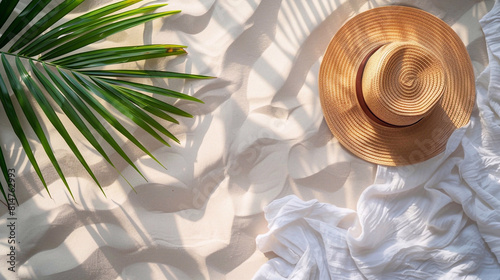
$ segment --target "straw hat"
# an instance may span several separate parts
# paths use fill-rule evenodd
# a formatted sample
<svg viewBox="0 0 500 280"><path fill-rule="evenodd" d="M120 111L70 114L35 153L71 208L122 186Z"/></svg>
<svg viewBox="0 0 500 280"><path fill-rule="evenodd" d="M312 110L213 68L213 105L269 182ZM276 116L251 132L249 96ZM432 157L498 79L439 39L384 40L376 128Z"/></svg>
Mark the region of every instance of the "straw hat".
<svg viewBox="0 0 500 280"><path fill-rule="evenodd" d="M459 37L445 22L426 12L415 8L399 6L389 6L369 10L350 19L333 37L324 56L319 73L319 92L324 115L329 128L342 145L360 158L374 163L393 166L411 164L426 160L444 151L448 138L455 129L468 123L475 99L474 77L471 62L465 47Z"/></svg>

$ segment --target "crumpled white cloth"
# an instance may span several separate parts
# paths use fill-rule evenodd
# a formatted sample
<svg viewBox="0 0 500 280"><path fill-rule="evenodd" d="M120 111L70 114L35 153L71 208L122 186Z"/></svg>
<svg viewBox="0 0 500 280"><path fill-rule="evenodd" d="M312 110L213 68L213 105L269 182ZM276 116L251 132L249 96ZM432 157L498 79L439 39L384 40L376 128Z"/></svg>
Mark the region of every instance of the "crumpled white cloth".
<svg viewBox="0 0 500 280"><path fill-rule="evenodd" d="M257 237L257 246L264 253L273 252L278 256L269 260L255 275L254 279L473 279L500 279L500 28L500 3L498 0L491 11L480 20L488 47L489 65L478 77L476 82L477 106L468 125L455 131L449 140L444 153L424 163L405 167L378 167L375 183L367 188L360 198L356 212L313 200L305 202L294 196L288 196L274 201L265 208L270 231Z"/></svg>

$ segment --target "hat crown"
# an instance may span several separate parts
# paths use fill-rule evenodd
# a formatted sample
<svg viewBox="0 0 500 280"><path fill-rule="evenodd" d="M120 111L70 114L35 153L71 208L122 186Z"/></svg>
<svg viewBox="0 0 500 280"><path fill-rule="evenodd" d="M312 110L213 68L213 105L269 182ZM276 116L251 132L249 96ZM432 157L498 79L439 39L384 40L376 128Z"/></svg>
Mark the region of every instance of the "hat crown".
<svg viewBox="0 0 500 280"><path fill-rule="evenodd" d="M382 46L369 57L363 70L362 83L363 98L368 108L377 118L390 125L403 126L414 124L427 115L441 98L445 89L446 80L441 61L427 49L419 44L411 42L393 42Z"/></svg>

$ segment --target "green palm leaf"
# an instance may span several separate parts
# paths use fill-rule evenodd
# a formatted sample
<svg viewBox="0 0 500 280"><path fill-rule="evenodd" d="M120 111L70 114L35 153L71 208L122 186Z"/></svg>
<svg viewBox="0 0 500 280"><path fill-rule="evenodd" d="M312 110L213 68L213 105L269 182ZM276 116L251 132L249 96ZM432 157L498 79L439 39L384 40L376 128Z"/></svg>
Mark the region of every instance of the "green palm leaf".
<svg viewBox="0 0 500 280"><path fill-rule="evenodd" d="M183 49L187 46L169 45L149 45L145 46L127 47L122 47L103 49L81 53L65 57L65 58L54 61L54 63L65 67L76 68L86 68L102 66L111 64L131 62L135 61L168 56L185 54L187 52Z"/></svg>
<svg viewBox="0 0 500 280"><path fill-rule="evenodd" d="M3 47L23 29L47 4L49 4L50 0L36 0L30 2L26 8L21 12L9 26L5 32L4 32L0 38L0 47Z"/></svg>
<svg viewBox="0 0 500 280"><path fill-rule="evenodd" d="M103 187L75 143L74 135L70 134L56 111L62 111L88 142L119 175L123 176L95 137L96 132L132 167L145 179L141 172L103 125L101 120L105 121L163 167L145 146L129 132L103 103L108 104L163 144L169 146L167 140L180 141L161 123L160 119L173 123L180 123L172 115L188 117L192 115L164 101L157 99L155 95L203 103L197 98L175 91L127 80L120 78L168 78L199 79L212 78L207 76L156 70L129 69L123 70L102 70L97 67L162 57L185 54L185 46L168 44L136 46L124 46L88 51L79 50L111 35L152 20L175 14L181 11L156 11L167 4L147 5L135 8L130 7L143 0L124 0L96 9L61 24L57 23L85 0L64 0L50 11L46 9L50 0L31 0L18 15L13 15L19 0L0 0L0 28L12 18L0 36L0 96L0 102L11 126L41 182L50 195L47 185L36 159L28 135L35 135L48 158L72 197L72 192L44 129L47 124L53 126L86 171L103 193ZM2 147L7 143L0 143L0 191L7 202L9 179L7 161ZM45 115L50 124L40 121L39 115ZM26 120L29 126L23 126ZM29 129L35 134L27 133ZM37 16L39 20L32 22Z"/></svg>

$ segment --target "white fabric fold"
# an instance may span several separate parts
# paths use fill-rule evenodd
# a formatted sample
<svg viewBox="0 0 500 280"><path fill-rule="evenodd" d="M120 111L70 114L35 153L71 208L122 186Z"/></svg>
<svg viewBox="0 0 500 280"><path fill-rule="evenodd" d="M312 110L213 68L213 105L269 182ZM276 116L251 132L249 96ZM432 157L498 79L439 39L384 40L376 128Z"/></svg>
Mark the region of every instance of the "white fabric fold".
<svg viewBox="0 0 500 280"><path fill-rule="evenodd" d="M478 76L476 82L477 106L468 125L455 131L448 141L446 151L433 159L416 165L401 167L379 167L374 184L367 188L359 199L356 212L313 200L305 202L294 196L288 196L272 202L265 209L270 231L257 237L257 246L263 252L273 252L277 255L258 271L253 279L465 279L500 279L500 31L500 3L498 0L491 11L480 20L484 32L488 49L489 66Z"/></svg>
<svg viewBox="0 0 500 280"><path fill-rule="evenodd" d="M288 196L272 202L266 209L266 218L269 222L269 232L258 237L257 242L260 250L264 252L273 252L281 257L272 259L262 267L256 279L328 279L329 275L342 275L348 279L361 279L353 259L344 259L349 252L346 240L346 231L344 223L349 220L353 220L354 211L329 204L320 203L316 200L305 202L294 196Z"/></svg>

